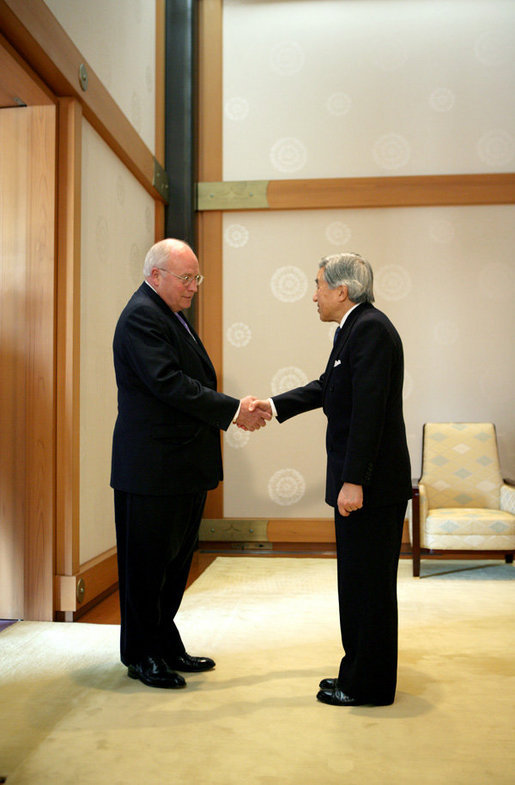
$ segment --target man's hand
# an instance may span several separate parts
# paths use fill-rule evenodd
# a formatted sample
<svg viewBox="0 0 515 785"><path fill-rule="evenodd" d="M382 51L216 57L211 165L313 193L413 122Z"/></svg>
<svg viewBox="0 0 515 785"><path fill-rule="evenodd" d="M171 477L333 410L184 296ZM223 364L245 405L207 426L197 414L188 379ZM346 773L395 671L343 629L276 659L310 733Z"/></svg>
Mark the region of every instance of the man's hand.
<svg viewBox="0 0 515 785"><path fill-rule="evenodd" d="M253 431L265 426L267 421L272 417L270 406L265 410L261 407L255 406L255 402L262 403L252 396L247 396L240 401L240 409L238 417L235 422L239 427L249 431Z"/></svg>
<svg viewBox="0 0 515 785"><path fill-rule="evenodd" d="M363 507L363 491L362 486L349 483L344 483L340 491L337 502L338 510L343 517L347 517L354 511Z"/></svg>
<svg viewBox="0 0 515 785"><path fill-rule="evenodd" d="M269 400L262 400L254 399L249 408L251 411L255 411L260 410L269 414L271 419L273 412L272 407Z"/></svg>

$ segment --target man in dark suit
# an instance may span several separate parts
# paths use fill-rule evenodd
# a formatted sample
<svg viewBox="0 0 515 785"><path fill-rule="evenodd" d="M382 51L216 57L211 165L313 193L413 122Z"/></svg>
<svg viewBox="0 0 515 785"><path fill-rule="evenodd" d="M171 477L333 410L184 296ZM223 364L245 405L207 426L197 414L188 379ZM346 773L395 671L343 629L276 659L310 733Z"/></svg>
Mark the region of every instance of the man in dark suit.
<svg viewBox="0 0 515 785"><path fill-rule="evenodd" d="M345 655L341 661L338 677L322 679L317 697L322 702L342 707L366 704L385 705L393 702L396 690L398 633L396 583L403 525L407 502L411 495L411 473L402 411L403 351L400 337L388 317L373 306L373 274L369 263L358 255L349 253L327 257L320 262L314 297L322 322L338 322L334 345L325 372L318 380L274 397L267 402L256 402L251 406L275 413L280 423L302 412L321 407L328 418L326 440L327 457L326 502L335 508L338 583L341 635Z"/></svg>
<svg viewBox="0 0 515 785"><path fill-rule="evenodd" d="M117 323L113 345L115 371L118 390L118 414L113 437L111 485L114 489L121 614L121 660L128 668L128 675L150 686L172 688L185 686L185 679L175 671L192 672L212 669L216 663L209 658L188 655L174 620L183 597L207 492L222 480L221 434L233 421L250 431L261 427L270 416L260 411L249 412L250 396L240 400L216 391L216 373L199 337L184 315L203 279L195 252L184 242L168 238L151 247L143 267L144 282L129 300Z"/></svg>

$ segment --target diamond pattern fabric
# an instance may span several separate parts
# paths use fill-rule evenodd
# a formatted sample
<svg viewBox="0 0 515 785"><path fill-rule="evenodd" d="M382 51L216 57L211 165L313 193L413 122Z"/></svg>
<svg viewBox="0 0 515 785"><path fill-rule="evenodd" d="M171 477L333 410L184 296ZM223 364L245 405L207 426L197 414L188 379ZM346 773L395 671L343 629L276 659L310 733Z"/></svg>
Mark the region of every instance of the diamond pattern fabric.
<svg viewBox="0 0 515 785"><path fill-rule="evenodd" d="M429 423L425 425L422 482L426 487L429 508L452 507L467 507L498 508L500 503L500 490L503 483L497 453L497 446L494 427L491 423Z"/></svg>
<svg viewBox="0 0 515 785"><path fill-rule="evenodd" d="M420 547L436 550L496 550L508 552L515 549L515 489L503 482L499 463L495 427L490 423L428 423L424 426L423 475L419 484L420 510Z"/></svg>

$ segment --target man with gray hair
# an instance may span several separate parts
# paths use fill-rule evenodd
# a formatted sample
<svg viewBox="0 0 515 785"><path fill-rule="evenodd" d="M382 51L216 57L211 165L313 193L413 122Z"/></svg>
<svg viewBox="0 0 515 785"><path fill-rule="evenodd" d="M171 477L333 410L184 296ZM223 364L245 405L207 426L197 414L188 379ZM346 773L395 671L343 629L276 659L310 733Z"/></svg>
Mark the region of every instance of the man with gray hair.
<svg viewBox="0 0 515 785"><path fill-rule="evenodd" d="M251 431L264 426L270 414L249 410L251 395L240 400L217 391L217 375L200 338L184 315L203 280L196 255L187 243L170 237L155 244L147 253L143 270L144 280L122 311L116 327L113 346L118 398L118 414L113 437L111 485L114 489L121 617L121 659L128 669L128 676L149 686L173 689L187 685L180 672L207 671L216 665L211 658L188 655L174 620L182 599L196 542L207 491L216 487L222 478L221 432L233 422Z"/></svg>
<svg viewBox="0 0 515 785"><path fill-rule="evenodd" d="M335 520L341 637L345 654L341 661L338 676L322 679L317 697L322 702L336 706L385 705L393 703L396 689L398 633L396 581L405 511L411 492L411 474L402 409L403 353L401 339L387 316L373 306L373 273L370 264L358 254L342 253L323 258L319 265L314 296L321 321L338 323L333 347L325 371L320 378L306 385L250 405L273 414L282 422L298 414L321 407L327 417L326 447L327 451L326 502L334 508Z"/></svg>

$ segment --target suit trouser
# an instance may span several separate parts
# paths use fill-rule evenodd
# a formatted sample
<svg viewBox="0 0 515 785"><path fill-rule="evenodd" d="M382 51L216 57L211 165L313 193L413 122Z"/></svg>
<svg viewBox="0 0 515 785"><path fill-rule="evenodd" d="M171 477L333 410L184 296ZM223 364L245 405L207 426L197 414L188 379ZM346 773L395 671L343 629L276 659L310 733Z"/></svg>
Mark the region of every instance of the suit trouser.
<svg viewBox="0 0 515 785"><path fill-rule="evenodd" d="M121 636L120 640L121 660L126 665L137 662L143 655L171 657L184 653L185 648L174 620L184 594L206 497L206 492L168 496L147 496L115 490L115 513L121 618Z"/></svg>
<svg viewBox="0 0 515 785"><path fill-rule="evenodd" d="M365 507L344 518L335 508L339 605L342 642L345 653L340 665L338 685L342 691L354 698L376 704L389 704L393 702L396 689L398 642L397 574L406 504L402 503L374 508Z"/></svg>

